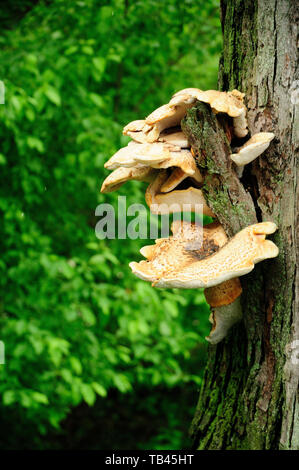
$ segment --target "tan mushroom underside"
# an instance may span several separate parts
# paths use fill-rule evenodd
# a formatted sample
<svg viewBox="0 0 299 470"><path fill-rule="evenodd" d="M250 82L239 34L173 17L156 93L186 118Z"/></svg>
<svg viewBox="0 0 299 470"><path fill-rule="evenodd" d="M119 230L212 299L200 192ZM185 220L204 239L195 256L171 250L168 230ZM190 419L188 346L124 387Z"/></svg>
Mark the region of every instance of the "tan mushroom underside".
<svg viewBox="0 0 299 470"><path fill-rule="evenodd" d="M127 146L120 149L105 163L104 167L111 170L120 167L131 167L136 166L137 163L141 163L148 166L162 162L170 158L171 156L171 151L177 150L179 152L182 150L178 147L161 142L156 142L152 144L147 143L143 144L134 142L130 142Z"/></svg>
<svg viewBox="0 0 299 470"><path fill-rule="evenodd" d="M182 131L170 132L165 132L165 131L160 134L158 141L165 142L169 144L175 145L181 148L186 148L190 147L189 143L187 138Z"/></svg>
<svg viewBox="0 0 299 470"><path fill-rule="evenodd" d="M171 173L170 175L160 188L161 193L166 193L171 191L175 189L180 183L190 176L186 173L180 168L174 168ZM192 176L191 178L193 181L195 186L198 184L202 184L203 180L202 176L197 168L196 168L195 172Z"/></svg>
<svg viewBox="0 0 299 470"><path fill-rule="evenodd" d="M111 170L121 167L136 167L136 165L140 164L144 166L150 166L157 169L166 169L172 167L180 167L187 175L194 175L196 172L198 178L200 174L192 154L189 150L164 142L156 142L152 144L143 144L132 142L125 147L121 149L117 152L105 163L104 167Z"/></svg>
<svg viewBox="0 0 299 470"><path fill-rule="evenodd" d="M241 147L239 148L238 152L230 155L231 159L235 162L235 164L239 166L243 166L249 163L255 159L265 151L269 147L271 140L276 136L272 133L262 132L254 135Z"/></svg>
<svg viewBox="0 0 299 470"><path fill-rule="evenodd" d="M114 191L118 189L126 182L130 180L134 180L148 182L152 181L156 175L156 171L149 167L138 167L128 168L122 167L118 168L111 173L104 181L101 188L101 193L106 193Z"/></svg>
<svg viewBox="0 0 299 470"><path fill-rule="evenodd" d="M174 190L170 192L164 193L161 192L164 186L168 181L168 176L167 171L160 171L154 180L148 187L145 194L145 200L150 209L153 214L167 214L177 212L184 210L192 212L200 212L202 208L203 214L213 217L213 213L206 203L205 199L201 190L197 188L192 187L182 190Z"/></svg>

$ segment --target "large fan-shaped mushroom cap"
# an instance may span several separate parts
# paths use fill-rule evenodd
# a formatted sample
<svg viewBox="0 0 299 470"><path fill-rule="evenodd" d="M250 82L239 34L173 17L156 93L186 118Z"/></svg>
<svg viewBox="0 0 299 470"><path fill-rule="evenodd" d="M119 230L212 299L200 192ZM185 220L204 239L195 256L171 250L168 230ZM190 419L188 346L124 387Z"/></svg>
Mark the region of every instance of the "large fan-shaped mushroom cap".
<svg viewBox="0 0 299 470"><path fill-rule="evenodd" d="M219 112L225 113L232 117L233 119L234 134L238 137L243 137L247 135L248 131L247 127L246 112L246 108L243 101L244 94L236 90L229 92L224 92L213 90L209 90L201 92L197 97L198 100L209 104L214 111L218 113Z"/></svg>
<svg viewBox="0 0 299 470"><path fill-rule="evenodd" d="M150 280L154 286L161 287L194 288L214 286L228 280L248 273L253 270L255 264L265 259L278 256L278 248L273 242L265 239L266 234L274 233L277 227L273 222L264 222L249 226L242 230L220 249L215 254L209 255L203 252L185 252L185 263L175 263L168 255L167 244L165 244L163 258L163 273L153 261L148 262L144 261L137 263L130 263L130 267L135 274L143 279Z"/></svg>
<svg viewBox="0 0 299 470"><path fill-rule="evenodd" d="M202 90L198 88L186 88L181 90L180 90L173 95L172 98L174 98L178 96L185 95L183 96L187 95L191 97L193 97L197 99L197 97L201 92L202 94Z"/></svg>
<svg viewBox="0 0 299 470"><path fill-rule="evenodd" d="M227 238L222 226L217 222L207 225L203 228L201 225L184 221L177 221L172 224L171 229L173 233L173 237L165 238L156 240L154 245L145 246L140 251L142 255L146 257L149 261L142 261L139 263L131 262L130 266L134 274L142 279L154 282L157 277L161 278L179 267L183 268L189 265L193 259L200 259L210 255L217 251L226 242Z"/></svg>

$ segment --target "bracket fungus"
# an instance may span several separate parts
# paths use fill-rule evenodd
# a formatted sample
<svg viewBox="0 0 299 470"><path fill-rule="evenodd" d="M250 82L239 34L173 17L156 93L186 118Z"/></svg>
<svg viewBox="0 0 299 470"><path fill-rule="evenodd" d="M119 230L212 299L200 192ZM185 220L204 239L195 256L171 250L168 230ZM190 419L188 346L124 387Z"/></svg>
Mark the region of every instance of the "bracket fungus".
<svg viewBox="0 0 299 470"><path fill-rule="evenodd" d="M238 149L237 153L230 154L230 157L234 162L238 168L238 173L241 177L245 165L251 162L259 156L269 147L270 143L273 139L275 137L273 133L266 132L262 132L254 135L242 146Z"/></svg>
<svg viewBox="0 0 299 470"><path fill-rule="evenodd" d="M271 234L275 232L277 228L273 222L262 222L247 227L242 230L216 251L212 254L207 254L204 241L201 252L197 253L198 250L184 250L185 262L180 261L172 270L173 261L168 259L169 255L167 245L167 243L172 243L171 237L166 240L163 251L163 263L159 264L155 257L148 261L142 261L139 263L130 263L130 266L135 274L141 278L152 282L154 286L159 287L192 288L205 288L215 286L225 281L247 274L253 270L255 264L266 259L278 256L278 247L271 241L266 239L266 234ZM207 246L210 246L210 240L208 236L207 241ZM204 226L203 232L207 231L208 227ZM184 243L184 239L179 241ZM158 243L160 253L160 247Z"/></svg>
<svg viewBox="0 0 299 470"><path fill-rule="evenodd" d="M174 130L173 132L165 131L164 131L160 134L159 141L178 146L178 147L183 148L185 149L189 147L188 139L186 137L182 131L178 131Z"/></svg>
<svg viewBox="0 0 299 470"><path fill-rule="evenodd" d="M124 127L123 133L132 139L127 146L119 150L103 165L110 170L114 170L104 181L101 189L102 193L116 190L128 180L137 180L149 183L145 193L145 200L153 214L168 214L182 210L184 204L188 204L190 211L196 212L200 206L204 214L214 218L214 222L202 227L197 224L177 221L172 224L173 236L156 240L154 245L145 246L140 251L147 260L130 263L131 271L143 280L150 281L154 287L173 287L187 289L203 288L206 299L211 309L210 319L212 328L207 340L215 345L223 339L232 325L242 318L241 304L240 300L242 289L239 278L253 270L257 262L278 256L278 248L274 243L266 239L266 235L271 234L277 229L273 222L261 222L245 227L229 239L224 229L218 221L219 215L211 210L202 191L205 182L196 159L196 152L181 128L181 122L189 110L198 102L206 103L210 108L212 114L217 116L229 143L237 144L241 137L243 146L233 148L228 156L235 164L235 170L240 178L244 166L254 160L266 150L274 136L272 132L261 132L252 136L243 144L248 132L244 94L237 90L226 92L214 90L203 91L197 88L186 88L175 93L167 104L162 105L145 118L133 121Z"/></svg>
<svg viewBox="0 0 299 470"><path fill-rule="evenodd" d="M244 137L248 134L246 114L246 108L243 101L244 94L237 90L233 90L230 92L224 92L213 90L202 91L202 90L194 88L189 88L176 93L170 101L169 105L186 105L192 103L197 100L209 104L215 113L224 113L233 118L234 135L239 138Z"/></svg>
<svg viewBox="0 0 299 470"><path fill-rule="evenodd" d="M126 182L130 180L136 180L146 182L150 182L154 179L155 175L155 171L151 167L143 166L137 166L132 168L120 167L114 170L104 181L101 188L101 192L104 193L112 192L118 189Z"/></svg>
<svg viewBox="0 0 299 470"><path fill-rule="evenodd" d="M266 234L272 234L276 229L276 225L271 222L263 222L249 226L242 230L231 239L227 241L227 237L221 225L215 222L203 227L202 243L198 243L199 237L198 230L189 230L186 237L186 230L177 231L176 227L172 227L174 236L169 238L156 240L156 245L142 249L141 253L146 257L147 261L129 263L134 275L144 280L150 281L154 287L191 289L198 288L205 288L204 293L212 311L210 320L213 324L212 331L207 339L212 343L216 343L223 339L230 327L242 318L240 298L242 290L238 277L246 274L253 270L255 264L265 259L276 257L278 253L278 247L271 241L266 239Z"/></svg>
<svg viewBox="0 0 299 470"><path fill-rule="evenodd" d="M148 187L145 193L145 200L152 213L157 214L167 214L182 211L184 207L183 206L188 204L190 212L194 212L198 206L202 207L203 213L205 215L213 217L214 215L210 208L208 206L201 190L192 186L186 189L176 189L184 178L189 175L184 174L178 177L175 176L175 170L169 177L165 170L159 173ZM191 180L195 177L192 175ZM198 182L196 178L194 182Z"/></svg>

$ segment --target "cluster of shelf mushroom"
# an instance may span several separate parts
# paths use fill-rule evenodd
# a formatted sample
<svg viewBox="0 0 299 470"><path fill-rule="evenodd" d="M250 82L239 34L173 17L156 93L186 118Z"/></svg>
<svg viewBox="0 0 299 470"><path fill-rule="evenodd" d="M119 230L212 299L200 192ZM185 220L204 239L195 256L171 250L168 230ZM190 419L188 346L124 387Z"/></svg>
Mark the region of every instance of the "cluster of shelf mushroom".
<svg viewBox="0 0 299 470"><path fill-rule="evenodd" d="M248 226L229 239L214 213L209 207L201 190L204 180L198 167L191 147L181 128L181 122L189 110L198 101L207 103L215 114L221 113L230 117L232 125L228 131L230 140L243 139L248 135L246 107L243 101L244 95L237 90L226 92L212 90L204 91L194 88L187 88L174 94L169 103L160 107L144 119L134 121L125 126L123 133L132 139L126 147L122 148L106 162L105 168L113 171L104 181L101 189L104 193L115 191L127 181L137 180L149 183L145 193L145 199L152 213L165 214L184 209L183 204L189 204L190 210L194 212L198 203L202 208L203 214L215 218L214 222L204 226L201 239L199 244L199 227L196 223L176 222L172 224L173 237L156 240L155 245L142 247L141 253L147 260L129 263L134 274L158 287L195 288L204 288L205 297L211 308L212 329L207 340L214 344L222 340L231 326L242 317L240 298L242 290L239 277L250 272L258 262L278 255L278 247L271 241L266 239L266 234L272 234L276 229L274 222L263 222ZM241 177L244 166L252 161L267 149L275 134L262 132L252 136L240 147L229 156L235 164L235 171Z"/></svg>

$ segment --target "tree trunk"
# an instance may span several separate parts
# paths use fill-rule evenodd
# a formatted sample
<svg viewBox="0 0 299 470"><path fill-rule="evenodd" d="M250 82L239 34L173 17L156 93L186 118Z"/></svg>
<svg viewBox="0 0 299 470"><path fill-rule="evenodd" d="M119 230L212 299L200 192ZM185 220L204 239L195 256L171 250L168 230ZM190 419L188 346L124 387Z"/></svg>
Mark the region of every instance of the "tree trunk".
<svg viewBox="0 0 299 470"><path fill-rule="evenodd" d="M294 0L222 0L221 5L221 18L224 38L223 53L220 63L219 78L220 89L227 91L235 88L245 93L248 111L249 129L252 134L259 132L274 132L276 137L267 151L246 168L241 183L233 181L234 186L238 191L238 206L246 209L238 212L230 197L222 205L226 214L221 221L230 235L256 221L272 220L279 228L272 238L281 251L277 258L259 263L251 274L241 278L243 287L242 302L244 320L233 328L228 337L216 346L209 346L209 356L196 413L191 428L191 434L196 448L204 449L299 449L299 399L298 394L299 372L299 284L296 269L296 244L298 236L298 220L297 216L298 196L296 153L298 149L299 79L296 69L297 32L298 8ZM191 110L184 124L195 149L200 127L200 115L205 112L205 104ZM209 202L220 207L219 196L224 186L218 186L218 193L209 191Z"/></svg>

